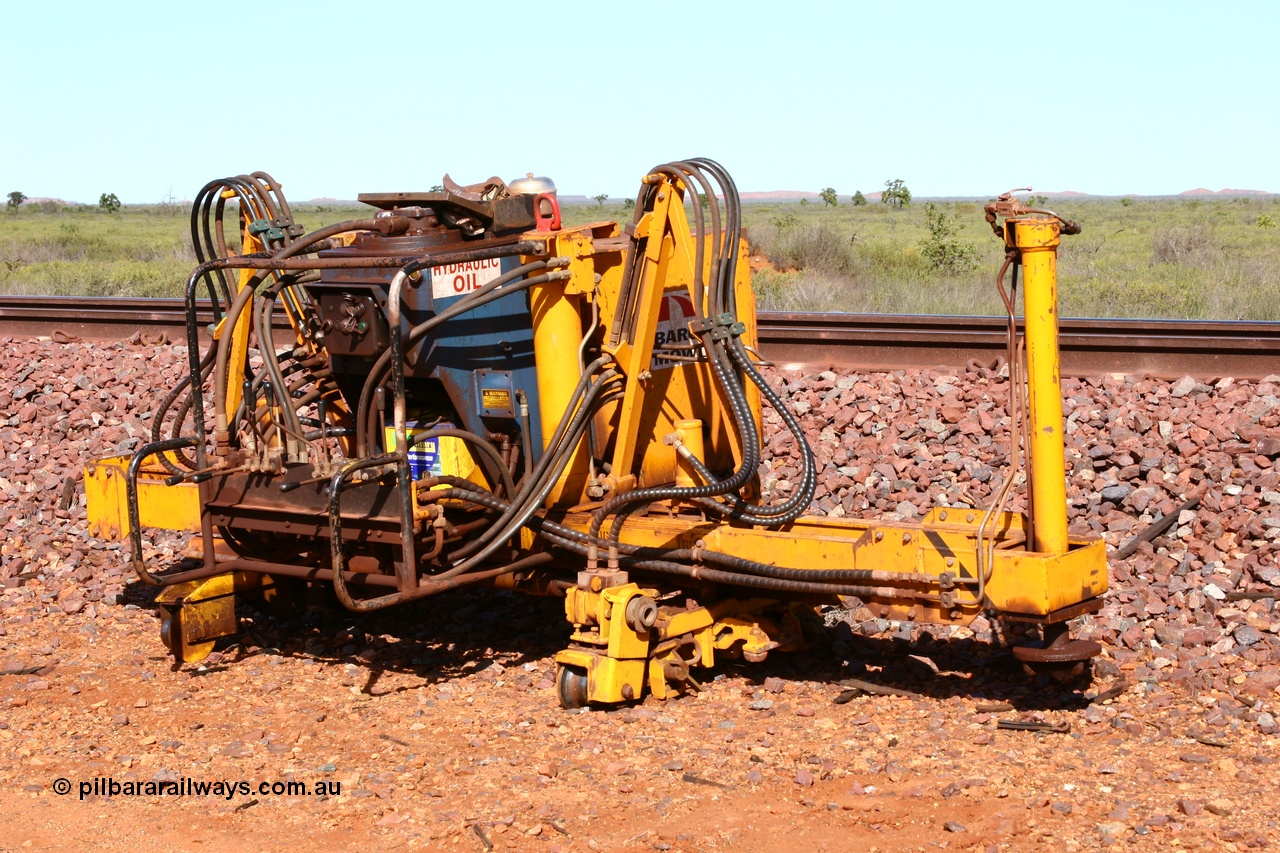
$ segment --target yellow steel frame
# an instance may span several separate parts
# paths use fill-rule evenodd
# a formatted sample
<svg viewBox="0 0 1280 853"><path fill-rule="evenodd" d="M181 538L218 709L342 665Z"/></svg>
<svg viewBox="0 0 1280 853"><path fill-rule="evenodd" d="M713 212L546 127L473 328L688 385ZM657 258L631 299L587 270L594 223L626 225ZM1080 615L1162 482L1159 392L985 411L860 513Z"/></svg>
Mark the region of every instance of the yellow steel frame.
<svg viewBox="0 0 1280 853"><path fill-rule="evenodd" d="M620 533L622 543L644 547L702 549L743 556L764 563L815 570L852 569L877 571L873 585L883 589L883 594L867 596L866 603L886 618L968 624L986 605L1002 612L1044 618L1074 604L1100 595L1107 589L1104 545L1097 539L1071 539L1064 554L1049 554L1025 550L1026 540L1021 514L1004 513L997 524L994 562L985 586L985 604L975 598L978 566L978 529L983 511L963 508L935 508L918 523L896 523L837 518L804 517L781 529L752 528L687 515L632 517ZM562 523L586 533L591 513L576 512L566 515ZM890 586L900 586L919 595L915 598L893 598ZM944 587L953 590L948 607L940 593Z"/></svg>
<svg viewBox="0 0 1280 853"><path fill-rule="evenodd" d="M161 637L179 663L195 662L204 659L212 650L217 639L238 634L238 619L235 606L236 594L253 593L260 596L268 604L276 604L280 591L273 578L258 573L237 571L213 576L209 578L179 583L163 588L156 597L162 621Z"/></svg>
<svg viewBox="0 0 1280 853"><path fill-rule="evenodd" d="M595 430L608 454L612 474L602 479L606 490L619 491L674 481L678 473L677 452L663 440L685 421L701 421L707 466L713 469L731 468L741 457L741 449L709 366L703 363L681 364L655 371L650 369L663 298L677 293L695 299L696 238L692 234L683 204L685 184L663 178L665 184L633 230L643 254L636 259L642 270L628 306L619 303L627 244L614 223L593 224L537 237L547 240L546 255L568 257L572 279L530 288L544 442L549 439L567 407L569 396L580 376L576 353L583 336L591 335L614 360L625 377L619 401L605 405L595 420ZM587 500L588 459L582 446L547 501L549 506L569 507ZM750 347L756 345L755 306L747 264L740 264L733 288L746 330L741 339ZM617 343L610 343L603 335L628 308L634 322ZM760 398L757 388L747 385L748 403L759 422ZM704 276L710 270L711 254L709 245L703 259ZM597 319L595 328L587 328L593 311Z"/></svg>
<svg viewBox="0 0 1280 853"><path fill-rule="evenodd" d="M251 319L254 315L254 305L252 300L241 314L231 332L233 336L228 364L233 377L241 374L248 355L248 341L253 324ZM242 400L242 384L238 381L228 381L224 411L229 413L237 410ZM249 254L260 252L265 248L265 244L249 231L247 227L241 227L241 254ZM243 269L238 273L237 290L243 290L255 274L255 270ZM258 217L265 216L265 211L241 210L242 222L249 222ZM227 317L214 330L213 337L216 341L224 333ZM237 194L231 190L224 190L222 194L224 199L236 198Z"/></svg>
<svg viewBox="0 0 1280 853"><path fill-rule="evenodd" d="M804 517L780 529L751 528L669 506L668 513L630 518L619 534L621 543L643 547L711 550L780 566L814 570L851 569L872 572L863 604L882 618L965 625L984 610L1050 624L1088 610L1107 589L1105 550L1102 541L1068 536L1057 324L1056 257L1060 226L1055 218L1029 217L1009 221L1006 233L1024 266L1031 475L1031 531L1023 515L1003 513L984 524L981 509L936 508L917 524ZM685 665L710 666L722 642L751 657L795 644L782 622L761 617L761 604L731 601L665 616L653 638L636 633L624 620L610 617L606 602L651 592L627 584L625 592L570 589L565 614L575 625L574 644L557 659L587 672L590 701L614 702L637 696L646 683L655 695L667 695L667 681ZM670 183L635 229L644 253L643 285L636 297L636 333L611 349L628 378L616 426L613 487L622 489L689 476L674 464L640 468L655 480L630 478L636 448L652 443L657 430L677 429L676 420L659 415L690 401L650 384L651 330L656 323L662 293L692 282L692 245L676 186ZM588 533L594 503L570 509L562 523ZM679 637L697 652L673 669L663 666L676 653L669 642ZM711 395L696 416L711 419L723 407ZM649 668L635 665L640 646L652 639ZM626 656L614 654L615 638L626 634ZM712 456L726 445L719 435L705 447ZM593 617L583 598L601 609Z"/></svg>
<svg viewBox="0 0 1280 853"><path fill-rule="evenodd" d="M1055 259L1059 236L1057 220L1031 217L1009 220L1005 234L1024 265L1031 467L1031 531L1025 517L1005 512L984 526L981 509L936 508L917 524L805 517L780 528L754 528L704 516L680 504L628 520L619 537L627 545L710 550L804 570L849 569L871 571L862 603L882 618L966 624L985 609L1048 624L1085 610L1108 588L1103 543L1068 536L1057 334ZM709 365L697 361L659 370L650 369L662 303L670 293L695 298L696 240L684 213L685 184L663 175L645 179L661 185L629 237L621 235L616 223L599 223L537 236L546 241L546 255L567 257L572 278L530 288L543 436L549 438L566 409L580 374L577 353L585 337L611 356L622 377L619 399L605 405L593 422L596 452L613 463L608 476L590 484L588 449L582 446L547 501L563 524L586 533L592 520L591 486L605 493L694 478L663 438L674 432L714 470L731 468L743 455ZM724 598L690 609L661 606L658 621L645 631L628 624L625 609L637 595L659 599L659 591L629 583L622 572L609 587L588 571L582 584L566 592L566 616L575 626L571 647L556 656L560 664L585 670L589 700L609 703L638 699L645 689L662 698L678 686L697 686L688 668L711 666L719 654L761 659L772 650L797 648L802 640L794 605L763 598ZM172 587L160 595L165 612L186 615L187 632L170 638L182 660L202 655L218 632L234 628L231 593L262 584L236 574ZM165 471L145 467L139 479L140 522L148 526L199 531L201 516L197 486L164 486ZM128 533L124 478L129 456L99 460L85 469L91 529L96 535L122 537ZM745 328L744 344L755 345L755 313L746 264L740 264L735 290ZM232 365L242 364L250 324L236 324ZM639 272L624 295L623 274L631 251ZM228 410L238 406L239 383L228 382ZM759 392L749 387L749 404L759 421ZM520 548L538 548L530 530L521 533ZM990 549L990 560L979 560L979 548Z"/></svg>

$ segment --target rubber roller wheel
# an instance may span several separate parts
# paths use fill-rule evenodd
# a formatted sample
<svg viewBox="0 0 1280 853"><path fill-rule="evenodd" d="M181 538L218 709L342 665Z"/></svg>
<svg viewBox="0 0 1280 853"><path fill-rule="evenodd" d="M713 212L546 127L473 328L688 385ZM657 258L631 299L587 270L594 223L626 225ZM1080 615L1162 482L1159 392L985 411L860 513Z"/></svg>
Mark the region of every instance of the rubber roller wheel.
<svg viewBox="0 0 1280 853"><path fill-rule="evenodd" d="M580 667L560 665L557 672L556 685L557 692L562 708L569 710L581 709L588 705L588 676L586 670Z"/></svg>

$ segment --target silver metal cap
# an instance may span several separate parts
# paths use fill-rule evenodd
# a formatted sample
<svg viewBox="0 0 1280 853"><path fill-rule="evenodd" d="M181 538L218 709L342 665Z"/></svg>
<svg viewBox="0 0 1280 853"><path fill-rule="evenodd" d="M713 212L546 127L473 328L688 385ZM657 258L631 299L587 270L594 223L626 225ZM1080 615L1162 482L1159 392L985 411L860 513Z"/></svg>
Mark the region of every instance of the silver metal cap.
<svg viewBox="0 0 1280 853"><path fill-rule="evenodd" d="M512 194L520 194L535 195L541 193L556 194L556 187L553 181L547 177L538 177L529 172L526 176L512 181L508 185L508 191Z"/></svg>

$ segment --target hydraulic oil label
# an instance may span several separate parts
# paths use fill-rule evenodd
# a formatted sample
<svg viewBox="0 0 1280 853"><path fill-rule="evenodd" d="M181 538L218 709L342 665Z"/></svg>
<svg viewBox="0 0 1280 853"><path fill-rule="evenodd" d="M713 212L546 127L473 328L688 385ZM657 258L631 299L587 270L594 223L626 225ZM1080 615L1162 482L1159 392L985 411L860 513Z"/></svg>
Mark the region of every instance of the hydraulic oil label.
<svg viewBox="0 0 1280 853"><path fill-rule="evenodd" d="M478 289L499 277L501 273L501 259L491 259L433 267L431 271L431 290L433 299L442 299L460 296Z"/></svg>
<svg viewBox="0 0 1280 853"><path fill-rule="evenodd" d="M682 358L674 360L664 358L662 347L666 345L686 346L697 341L691 338L687 323L695 317L692 301L686 294L667 294L662 303L654 340L654 349L649 370L669 369L683 362ZM672 354L686 358L694 353L690 350L674 350Z"/></svg>

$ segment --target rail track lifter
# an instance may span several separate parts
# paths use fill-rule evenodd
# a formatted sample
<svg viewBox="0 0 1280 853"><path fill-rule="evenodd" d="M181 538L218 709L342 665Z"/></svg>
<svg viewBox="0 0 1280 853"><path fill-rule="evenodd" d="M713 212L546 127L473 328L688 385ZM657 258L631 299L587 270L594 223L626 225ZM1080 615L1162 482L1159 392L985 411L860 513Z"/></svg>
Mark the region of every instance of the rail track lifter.
<svg viewBox="0 0 1280 853"><path fill-rule="evenodd" d="M200 261L186 285L190 369L154 415L153 440L131 455L98 460L87 471L90 522L97 535L129 537L137 577L159 588L163 642L179 662L196 661L237 630L236 596L282 597L299 584L328 584L344 607L364 613L474 584L563 596L572 641L557 657L559 699L567 707L665 697L697 685L694 671L733 656L753 661L802 646L801 611L856 600L883 618L964 625L981 613L1043 625L1043 640L1013 650L1028 665L1076 674L1099 647L1070 637L1067 620L1097 609L1108 582L1103 543L1068 535L1057 339L1055 260L1060 233L1075 228L1049 212L1030 211L1005 195L987 214L1007 246L1006 270L1023 271L1025 358L1010 361L1012 440L1009 469L989 508L937 507L916 524L804 516L820 475L800 424L757 370L755 315L736 186L716 162L695 159L661 165L643 177L631 222L563 227L554 185L539 177L459 186L447 177L436 192L361 194L372 215L304 234L275 180L263 172L210 182L192 204L192 235ZM800 477L789 497L761 501L762 405L775 409L799 452ZM199 567L156 572L144 558L144 527L196 531ZM1005 512L1010 491L1026 478L1029 514ZM272 341L272 317L285 311L294 333L284 347ZM216 322L206 329L196 323L197 296L212 297Z"/></svg>

